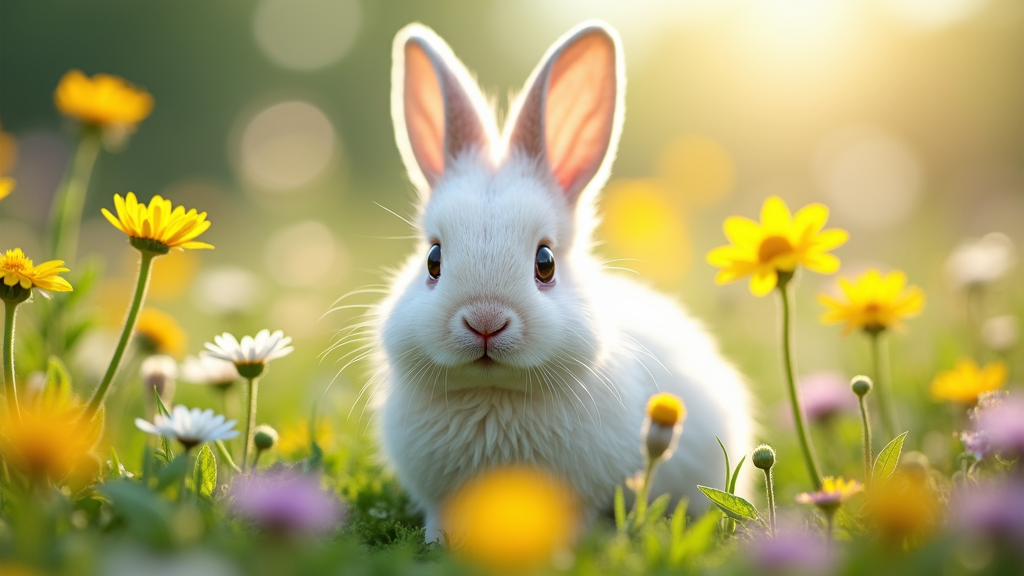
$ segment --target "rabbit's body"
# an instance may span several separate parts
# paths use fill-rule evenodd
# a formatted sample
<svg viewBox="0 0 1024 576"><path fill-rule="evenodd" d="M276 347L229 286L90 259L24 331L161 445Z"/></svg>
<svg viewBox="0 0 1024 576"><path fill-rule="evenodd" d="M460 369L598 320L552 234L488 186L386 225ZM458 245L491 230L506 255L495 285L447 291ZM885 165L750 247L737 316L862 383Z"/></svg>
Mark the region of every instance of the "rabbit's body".
<svg viewBox="0 0 1024 576"><path fill-rule="evenodd" d="M671 301L629 281L608 275L590 254L591 195L606 177L621 118L621 58L612 32L600 25L584 26L555 47L539 68L515 110L498 155L496 130L468 76L440 39L421 27L406 28L396 42L395 130L412 178L428 196L418 223L424 243L395 279L392 292L379 308L385 393L380 418L383 449L405 487L428 516L427 541L440 536L439 509L454 489L481 471L498 466L535 465L562 477L580 500L587 518L611 507L614 488L643 467L640 435L647 398L661 390L682 397L689 413L676 454L660 468L651 494L686 496L700 506L696 484L721 485L723 462L715 435L736 455L750 449L752 426L744 384L699 325ZM555 109L575 119L560 122Z"/></svg>

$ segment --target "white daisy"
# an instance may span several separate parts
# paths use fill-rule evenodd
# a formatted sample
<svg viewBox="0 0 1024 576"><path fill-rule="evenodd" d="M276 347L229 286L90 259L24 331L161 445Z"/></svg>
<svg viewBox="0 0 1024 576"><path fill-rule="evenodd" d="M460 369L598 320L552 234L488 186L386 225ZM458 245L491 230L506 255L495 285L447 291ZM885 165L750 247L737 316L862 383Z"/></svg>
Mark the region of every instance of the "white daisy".
<svg viewBox="0 0 1024 576"><path fill-rule="evenodd" d="M228 386L238 379L239 375L234 363L209 356L204 355L199 357L192 356L186 357L180 368L181 378L188 382L216 386Z"/></svg>
<svg viewBox="0 0 1024 576"><path fill-rule="evenodd" d="M289 345L293 339L289 337L284 337L283 332L279 330L271 334L268 329L263 329L255 337L247 336L243 337L240 343L231 333L225 333L214 338L215 344L205 343L206 350L201 354L205 356L233 362L241 375L246 378L253 378L262 373L264 366L270 361L290 354L295 349Z"/></svg>
<svg viewBox="0 0 1024 576"><path fill-rule="evenodd" d="M146 358L142 363L140 368L143 384L147 393L151 395L155 388L164 403L169 403L174 396L175 382L178 373L177 364L173 358L163 355L154 355Z"/></svg>
<svg viewBox="0 0 1024 576"><path fill-rule="evenodd" d="M237 421L233 420L225 422L224 415L215 415L212 409L202 410L195 408L190 410L181 404L174 407L169 417L162 414L155 415L153 424L138 417L134 422L141 431L162 436L179 441L185 448L189 449L200 444L220 440L227 440L238 436L239 432L233 429Z"/></svg>

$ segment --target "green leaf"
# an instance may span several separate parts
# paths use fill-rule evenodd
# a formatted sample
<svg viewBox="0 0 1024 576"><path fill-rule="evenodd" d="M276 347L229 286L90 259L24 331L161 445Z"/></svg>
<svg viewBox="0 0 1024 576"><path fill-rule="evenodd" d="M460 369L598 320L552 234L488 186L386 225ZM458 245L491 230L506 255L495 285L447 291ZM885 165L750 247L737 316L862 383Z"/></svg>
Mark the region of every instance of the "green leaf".
<svg viewBox="0 0 1024 576"><path fill-rule="evenodd" d="M168 417L170 417L170 413L169 411L162 401L160 395L157 390L155 385L153 388L153 393L156 400L158 413Z"/></svg>
<svg viewBox="0 0 1024 576"><path fill-rule="evenodd" d="M885 482L892 474L895 470L898 464L903 444L908 432L904 432L886 445L879 453L874 463L871 482L875 484Z"/></svg>
<svg viewBox="0 0 1024 576"><path fill-rule="evenodd" d="M198 454L193 472L193 483L195 491L198 495L207 499L211 499L217 485L217 469L216 460L214 455L208 444L204 445Z"/></svg>
<svg viewBox="0 0 1024 576"><path fill-rule="evenodd" d="M670 553L670 563L676 566L681 565L686 559L698 556L711 548L714 544L717 525L721 515L717 510L713 509L693 524L691 528L685 532L681 540L672 549Z"/></svg>
<svg viewBox="0 0 1024 576"><path fill-rule="evenodd" d="M735 489L738 478L738 475L747 457L745 454L744 456L737 465L733 473L730 481L728 487L727 491L731 494L735 494Z"/></svg>
<svg viewBox="0 0 1024 576"><path fill-rule="evenodd" d="M742 521L751 520L759 520L759 516L755 507L743 498L723 491L708 487L697 485L698 489L702 491L709 500L717 506L728 516L733 519Z"/></svg>
<svg viewBox="0 0 1024 576"><path fill-rule="evenodd" d="M647 510L644 524L651 527L654 523L663 518L670 501L670 494L663 494L653 501L650 505Z"/></svg>
<svg viewBox="0 0 1024 576"><path fill-rule="evenodd" d="M217 440L215 444L222 457L230 468L236 473L241 473L242 471L236 464L231 456L230 452L222 440Z"/></svg>
<svg viewBox="0 0 1024 576"><path fill-rule="evenodd" d="M626 513L623 489L622 485L617 485L616 488L614 500L614 510L616 527L619 532L624 532L626 527Z"/></svg>
<svg viewBox="0 0 1024 576"><path fill-rule="evenodd" d="M119 480L99 485L96 490L111 501L114 514L124 519L128 526L129 533L157 546L169 546L173 540L172 521L172 510L170 505L144 486L129 480Z"/></svg>
<svg viewBox="0 0 1024 576"><path fill-rule="evenodd" d="M730 468L729 457L727 451L723 443L716 434L716 439L722 451L724 456L725 466L725 478L723 488L728 491L729 487L731 466Z"/></svg>
<svg viewBox="0 0 1024 576"><path fill-rule="evenodd" d="M684 497L680 499L671 518L670 529L671 540L670 551L670 555L674 555L675 551L680 544L682 539L686 524L686 511L688 504L688 499Z"/></svg>
<svg viewBox="0 0 1024 576"><path fill-rule="evenodd" d="M186 454L182 453L171 461L161 470L157 473L157 482L156 491L162 491L171 486L179 486L182 482L187 473Z"/></svg>
<svg viewBox="0 0 1024 576"><path fill-rule="evenodd" d="M45 385L42 396L42 402L44 406L55 408L65 406L71 400L71 380L66 368L60 360L55 356L51 356L48 361L46 372L46 378Z"/></svg>

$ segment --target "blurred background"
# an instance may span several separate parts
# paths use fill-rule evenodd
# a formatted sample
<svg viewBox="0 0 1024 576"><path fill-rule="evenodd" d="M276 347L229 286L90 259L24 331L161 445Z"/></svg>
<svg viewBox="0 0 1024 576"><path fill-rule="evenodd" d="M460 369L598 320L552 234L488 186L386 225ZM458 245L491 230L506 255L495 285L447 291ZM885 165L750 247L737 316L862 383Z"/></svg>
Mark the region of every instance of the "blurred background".
<svg viewBox="0 0 1024 576"><path fill-rule="evenodd" d="M622 33L627 64L626 123L612 179L603 194L599 252L647 282L680 299L720 337L722 348L749 377L760 399L762 424L769 430L787 426L777 409L784 391L776 353L775 302L751 296L744 282L717 288L704 254L725 242L720 223L731 213L755 218L765 196L779 194L792 208L823 201L833 209L830 224L850 230L851 241L837 251L850 277L871 266L902 269L929 295L925 313L892 339L894 383L900 403L934 412L926 390L937 368L948 368L962 354L990 360L973 348L965 298L944 268L951 250L964 240L1000 231L1016 246L1024 246L1024 4L1018 0L505 0L478 1L251 0L162 2L1 0L0 5L0 124L17 147L13 165L0 167L18 180L18 188L0 204L0 246L43 256L43 224L74 145L74 130L54 109L52 91L69 68L120 75L154 94L156 108L123 150L101 154L89 191L79 253L102 262L105 275L95 303L105 323L69 360L81 392L91 390L106 362L132 291L137 255L100 215L115 193L158 194L210 214L213 251L178 253L158 261L147 306L168 313L183 330L167 351L179 357L197 353L216 333L282 329L295 340L296 353L275 362L261 388L260 419L284 429L306 417L317 401L335 429L362 430L370 419L351 407L371 371L359 363L338 374L346 348L321 357L337 330L360 318L361 308L326 313L335 299L351 290L386 282L386 269L403 261L412 246L409 227L392 213L414 214L413 194L394 143L389 107L391 39L401 26L416 20L434 28L476 75L501 116L549 44L581 19L604 18ZM797 348L801 375L832 369L845 378L869 368L867 339L818 324L817 292L833 289L836 277L805 275L798 292ZM1020 267L988 289L975 319L1023 314ZM177 402L214 406L211 391L181 384ZM142 411L128 370L120 383L126 410ZM1017 346L1010 377L1020 380L1021 353ZM365 293L344 303L373 303L379 296ZM927 450L928 437L919 434L907 441ZM845 433L858 435L855 418Z"/></svg>

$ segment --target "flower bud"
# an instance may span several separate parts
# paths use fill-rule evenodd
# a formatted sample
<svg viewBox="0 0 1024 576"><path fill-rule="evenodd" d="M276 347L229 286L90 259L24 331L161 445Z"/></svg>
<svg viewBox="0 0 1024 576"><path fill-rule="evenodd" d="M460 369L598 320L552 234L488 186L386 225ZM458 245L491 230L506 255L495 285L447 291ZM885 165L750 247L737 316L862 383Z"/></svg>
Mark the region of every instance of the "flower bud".
<svg viewBox="0 0 1024 576"><path fill-rule="evenodd" d="M173 398L175 389L175 380L177 376L177 362L169 356L161 355L155 355L146 358L142 363L140 371L145 389L151 395L155 388L161 399L165 404L169 404Z"/></svg>
<svg viewBox="0 0 1024 576"><path fill-rule="evenodd" d="M862 398L870 392L872 388L872 382L870 378L866 376L861 375L853 378L851 382L851 390L860 398Z"/></svg>
<svg viewBox="0 0 1024 576"><path fill-rule="evenodd" d="M669 393L658 393L651 397L646 408L647 416L642 433L646 455L652 461L662 458L669 459L682 431L682 422L685 418L687 412L681 398Z"/></svg>
<svg viewBox="0 0 1024 576"><path fill-rule="evenodd" d="M279 439L279 436L277 431L269 425L264 424L256 427L254 431L253 442L257 450L262 451L273 448L277 443Z"/></svg>
<svg viewBox="0 0 1024 576"><path fill-rule="evenodd" d="M754 466L762 470L770 470L776 462L776 452L772 447L766 444L762 444L755 449L752 455L752 462Z"/></svg>

